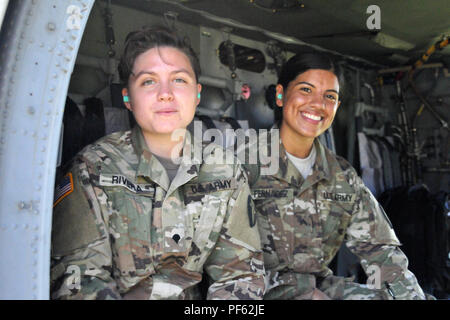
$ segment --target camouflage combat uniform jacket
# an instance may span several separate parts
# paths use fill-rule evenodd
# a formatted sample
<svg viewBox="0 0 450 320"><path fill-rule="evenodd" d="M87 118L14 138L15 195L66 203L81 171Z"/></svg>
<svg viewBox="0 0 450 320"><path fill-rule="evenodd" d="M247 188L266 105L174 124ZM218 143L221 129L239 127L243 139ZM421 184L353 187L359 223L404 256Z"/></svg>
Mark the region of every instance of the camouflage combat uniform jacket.
<svg viewBox="0 0 450 320"><path fill-rule="evenodd" d="M200 299L198 286L204 269L210 278L207 299L261 299L264 291L264 270L258 230L255 224L254 207L249 204L251 197L246 176L239 164L208 164L208 158L198 159L193 142L186 142L183 147L183 154L192 156L183 158L178 171L171 184L165 170L157 159L149 151L140 129L137 127L130 131L111 134L88 146L76 156L67 175L56 191L53 218L51 274L51 298L56 299ZM209 157L223 149L212 147Z"/></svg>
<svg viewBox="0 0 450 320"><path fill-rule="evenodd" d="M265 299L310 299L315 287L334 299L412 299L424 299L424 294L415 277L407 268L408 262L406 257L399 248L400 244L389 221L382 208L347 161L331 152L316 139L314 143L317 154L312 174L305 179L288 159L280 138L279 167L277 174L261 176L261 165L245 165L248 171L253 198L257 209L257 220L261 238L267 279ZM336 277L328 267L343 242L358 257L363 268L368 276L368 286L355 283L350 278Z"/></svg>

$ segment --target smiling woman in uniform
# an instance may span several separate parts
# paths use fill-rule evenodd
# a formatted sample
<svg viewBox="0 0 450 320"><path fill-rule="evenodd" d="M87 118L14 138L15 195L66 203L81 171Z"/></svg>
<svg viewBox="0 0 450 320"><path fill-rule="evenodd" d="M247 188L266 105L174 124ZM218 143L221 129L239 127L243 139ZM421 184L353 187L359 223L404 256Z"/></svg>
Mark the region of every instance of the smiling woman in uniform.
<svg viewBox="0 0 450 320"><path fill-rule="evenodd" d="M200 98L201 86L198 82L199 64L191 48L171 31L161 28L148 28L128 34L118 71L124 84L123 95L125 105L134 115L138 126L129 131L113 133L88 146L74 158L65 177L60 183L55 193L52 241L51 297L57 299L200 299L199 284L205 272L209 276L207 299L261 299L264 291L263 264L258 230L254 223L253 206L249 206L250 192L245 176L239 164L219 163L200 158L194 151L200 142L190 139L185 129L192 120ZM213 148L209 156L224 151Z"/></svg>
<svg viewBox="0 0 450 320"><path fill-rule="evenodd" d="M407 258L399 248L400 244L383 210L349 163L323 146L316 138L330 127L340 104L340 83L337 70L331 60L324 55L313 53L303 53L293 57L283 66L276 89L276 105L282 109L279 145L267 147L267 151L279 147L278 173L263 176L263 165L247 165L253 197L257 210L257 219L261 237L266 271L268 275L265 299L425 299L424 294L415 277L407 268L408 264ZM363 268L369 277L369 285L358 284L349 279L334 276L328 267L343 242L359 257Z"/></svg>

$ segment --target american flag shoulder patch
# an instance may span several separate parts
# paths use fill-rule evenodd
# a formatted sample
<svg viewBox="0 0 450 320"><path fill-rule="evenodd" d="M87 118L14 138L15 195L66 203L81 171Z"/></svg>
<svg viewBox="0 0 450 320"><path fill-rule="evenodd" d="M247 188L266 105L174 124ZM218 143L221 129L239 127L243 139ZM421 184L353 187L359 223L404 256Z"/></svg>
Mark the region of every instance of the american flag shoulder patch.
<svg viewBox="0 0 450 320"><path fill-rule="evenodd" d="M55 190L54 201L53 207L54 207L67 196L71 193L73 192L73 180L72 173L68 173L58 185Z"/></svg>

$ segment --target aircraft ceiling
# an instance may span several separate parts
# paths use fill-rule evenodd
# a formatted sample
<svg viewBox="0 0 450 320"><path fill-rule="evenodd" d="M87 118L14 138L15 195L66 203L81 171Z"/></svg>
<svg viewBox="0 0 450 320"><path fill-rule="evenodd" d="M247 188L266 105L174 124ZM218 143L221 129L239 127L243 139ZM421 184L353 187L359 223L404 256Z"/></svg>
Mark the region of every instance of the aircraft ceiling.
<svg viewBox="0 0 450 320"><path fill-rule="evenodd" d="M412 64L433 44L450 35L449 0L435 0L431 1L415 0L402 1L396 0L340 0L336 1L322 0L148 0L113 0L111 3L151 13L163 15L168 12L176 12L176 20L190 24L223 29L228 32L257 40L266 41L276 39L283 43L283 48L293 51L299 51L303 43L319 47L336 54L354 57L357 62L360 58L367 65L386 67ZM373 13L367 13L367 8L374 4L380 8L381 29L369 30L366 23ZM434 53L428 62L438 61L450 65L450 46ZM167 19L174 21L170 14Z"/></svg>

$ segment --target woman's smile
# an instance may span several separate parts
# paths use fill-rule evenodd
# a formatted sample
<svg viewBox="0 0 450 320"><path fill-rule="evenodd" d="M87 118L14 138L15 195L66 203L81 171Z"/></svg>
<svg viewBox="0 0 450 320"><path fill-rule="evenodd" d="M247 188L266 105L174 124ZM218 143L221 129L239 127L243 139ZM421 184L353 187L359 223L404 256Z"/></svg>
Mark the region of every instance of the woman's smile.
<svg viewBox="0 0 450 320"><path fill-rule="evenodd" d="M317 123L319 123L323 118L323 117L316 115L313 114L308 112L302 111L304 112L300 112L303 117L305 120L310 122L314 124Z"/></svg>

